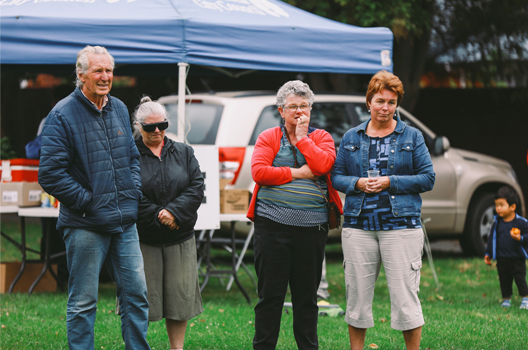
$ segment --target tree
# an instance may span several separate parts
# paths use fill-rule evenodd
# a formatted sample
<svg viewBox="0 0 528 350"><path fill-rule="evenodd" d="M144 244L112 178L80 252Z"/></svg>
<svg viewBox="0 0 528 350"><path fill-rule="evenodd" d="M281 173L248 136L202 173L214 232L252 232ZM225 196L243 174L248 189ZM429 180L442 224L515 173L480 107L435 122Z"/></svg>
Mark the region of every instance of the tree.
<svg viewBox="0 0 528 350"><path fill-rule="evenodd" d="M524 70L519 68L527 55L525 43L528 37L528 2L524 0L343 0L322 1L318 0L286 0L291 4L318 15L349 24L365 27L383 26L391 29L394 36L393 58L394 72L402 80L405 90L405 97L401 105L412 111L419 96L420 80L426 66L431 67L440 59L456 63L472 60L472 70L474 75L479 74L488 82L495 75L516 74ZM348 92L354 88L354 79L342 76L330 77L333 89L340 92ZM315 83L322 81L320 76L314 79Z"/></svg>
<svg viewBox="0 0 528 350"><path fill-rule="evenodd" d="M528 43L528 2L524 0L473 0L469 1L453 0L445 0L439 3L439 7L434 19L431 49L428 59L429 63L441 61L445 61L463 67L468 78L477 79L486 86L493 86L493 81L499 79L510 80L515 76L526 76L528 71L526 63Z"/></svg>

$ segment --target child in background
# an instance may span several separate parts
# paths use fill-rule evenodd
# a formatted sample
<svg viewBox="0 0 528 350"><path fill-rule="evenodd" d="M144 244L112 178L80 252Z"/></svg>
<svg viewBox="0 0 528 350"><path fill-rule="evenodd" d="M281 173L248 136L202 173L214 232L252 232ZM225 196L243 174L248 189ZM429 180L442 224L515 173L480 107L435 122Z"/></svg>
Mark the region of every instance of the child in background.
<svg viewBox="0 0 528 350"><path fill-rule="evenodd" d="M501 307L511 307L511 298L513 293L512 284L514 280L518 288L519 293L522 298L520 309L528 309L528 286L526 280L526 260L528 257L528 220L516 214L516 209L520 202L516 192L511 188L507 186L500 188L495 197L495 204L497 215L491 229L487 245L485 257L485 263L491 266L491 260L497 260L497 267L503 301Z"/></svg>

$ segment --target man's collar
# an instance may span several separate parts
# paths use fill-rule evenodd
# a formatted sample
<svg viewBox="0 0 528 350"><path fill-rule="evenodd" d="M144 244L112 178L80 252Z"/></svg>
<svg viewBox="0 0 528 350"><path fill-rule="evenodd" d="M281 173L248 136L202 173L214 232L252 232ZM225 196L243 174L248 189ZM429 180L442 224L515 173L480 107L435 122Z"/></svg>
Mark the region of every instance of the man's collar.
<svg viewBox="0 0 528 350"><path fill-rule="evenodd" d="M95 108L99 110L98 106L87 97L84 93L82 88L83 87L79 88L79 89L83 95L90 103L95 106ZM103 105L101 109L100 110L106 106L108 102L108 98L107 95L105 95L103 101Z"/></svg>

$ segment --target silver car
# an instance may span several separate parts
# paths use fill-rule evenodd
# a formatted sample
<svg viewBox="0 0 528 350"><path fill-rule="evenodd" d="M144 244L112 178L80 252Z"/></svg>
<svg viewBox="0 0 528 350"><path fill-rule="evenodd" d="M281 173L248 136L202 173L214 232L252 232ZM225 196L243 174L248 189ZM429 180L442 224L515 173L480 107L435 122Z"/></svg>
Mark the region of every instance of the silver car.
<svg viewBox="0 0 528 350"><path fill-rule="evenodd" d="M443 136L438 136L415 117L400 107L398 111L401 119L408 125L418 128L423 134L430 151L436 175L434 190L423 194L422 216L430 239L444 238L459 239L465 254L483 256L494 213L494 195L498 188L505 185L511 186L519 195L521 199L520 213L525 217L525 202L515 173L510 164L500 159L473 152L450 147L448 139ZM235 188L243 188L252 191L254 184L251 175L251 158L256 140L262 131L280 124L281 118L275 103L275 94L271 92L246 92L199 94L186 97L187 105L187 116L190 127L187 136L188 143L196 145L200 144L215 145L219 146L220 178L230 179ZM311 115L311 125L317 128L323 128L332 135L337 149L345 132L351 128L369 119L364 96L338 95L316 95ZM167 96L159 99L168 109L173 124L167 131L169 137L177 135L177 96ZM331 235L340 235L340 230L334 230Z"/></svg>

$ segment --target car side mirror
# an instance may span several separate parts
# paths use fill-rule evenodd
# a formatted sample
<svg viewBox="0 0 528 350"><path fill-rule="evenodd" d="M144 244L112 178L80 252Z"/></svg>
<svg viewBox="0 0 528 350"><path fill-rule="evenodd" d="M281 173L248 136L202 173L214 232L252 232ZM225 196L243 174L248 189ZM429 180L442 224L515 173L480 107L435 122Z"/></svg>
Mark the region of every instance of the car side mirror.
<svg viewBox="0 0 528 350"><path fill-rule="evenodd" d="M447 137L443 136L437 136L434 140L432 154L437 156L442 155L450 148L450 143Z"/></svg>

